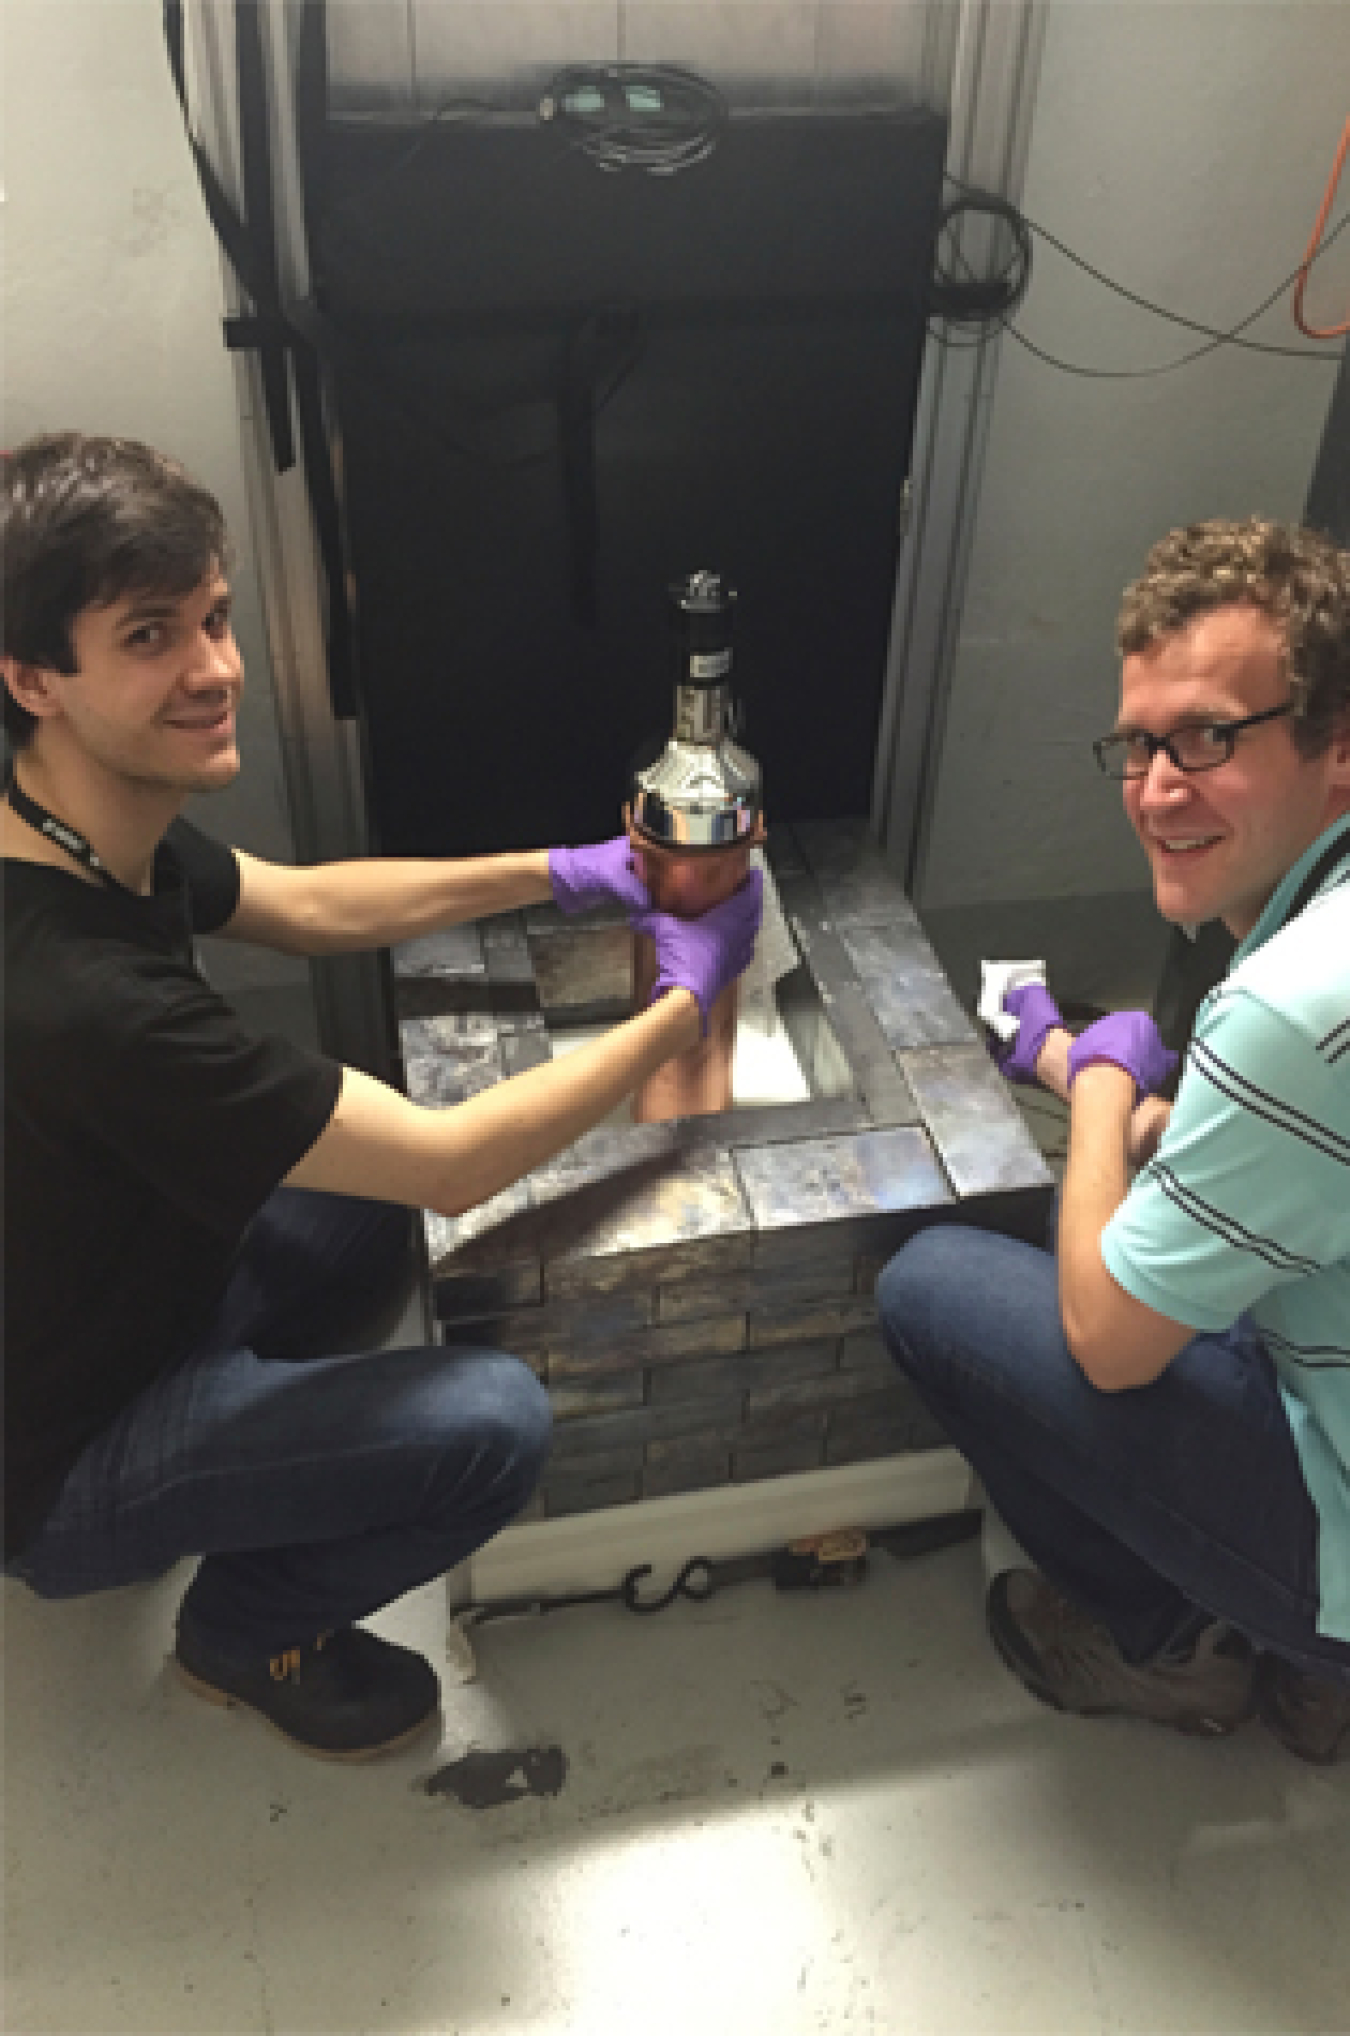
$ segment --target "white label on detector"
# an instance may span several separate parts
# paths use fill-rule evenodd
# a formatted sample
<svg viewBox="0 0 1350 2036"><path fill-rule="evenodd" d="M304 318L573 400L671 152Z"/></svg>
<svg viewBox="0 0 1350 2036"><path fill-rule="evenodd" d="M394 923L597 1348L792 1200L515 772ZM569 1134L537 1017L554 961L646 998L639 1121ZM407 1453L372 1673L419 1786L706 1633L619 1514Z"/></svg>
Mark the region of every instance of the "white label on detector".
<svg viewBox="0 0 1350 2036"><path fill-rule="evenodd" d="M689 658L689 671L691 678L714 679L722 676L730 670L732 662L732 654L730 648L711 654L691 654Z"/></svg>

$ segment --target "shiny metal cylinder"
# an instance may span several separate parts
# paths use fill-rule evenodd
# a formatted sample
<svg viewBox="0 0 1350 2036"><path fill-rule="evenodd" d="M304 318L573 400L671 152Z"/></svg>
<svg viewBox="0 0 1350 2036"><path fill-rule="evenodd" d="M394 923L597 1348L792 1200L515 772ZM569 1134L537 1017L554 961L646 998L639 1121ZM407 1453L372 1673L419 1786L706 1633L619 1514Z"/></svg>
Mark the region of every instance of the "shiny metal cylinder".
<svg viewBox="0 0 1350 2036"><path fill-rule="evenodd" d="M635 773L630 792L633 819L647 839L678 848L710 850L746 841L756 834L761 810L761 776L757 760L732 739L738 717L732 697L732 623L736 594L716 573L702 569L669 589L674 671L674 727L669 741L651 764Z"/></svg>

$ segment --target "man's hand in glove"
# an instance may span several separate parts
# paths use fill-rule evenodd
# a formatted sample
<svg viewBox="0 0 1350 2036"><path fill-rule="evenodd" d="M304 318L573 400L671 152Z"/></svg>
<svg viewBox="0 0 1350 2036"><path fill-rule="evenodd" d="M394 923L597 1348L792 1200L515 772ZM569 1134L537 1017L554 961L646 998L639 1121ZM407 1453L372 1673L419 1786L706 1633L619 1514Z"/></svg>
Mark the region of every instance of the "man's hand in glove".
<svg viewBox="0 0 1350 2036"><path fill-rule="evenodd" d="M1053 1031L1065 1025L1054 998L1041 984L1026 984L1008 991L1003 999L1002 1010L1019 1020L1018 1032L1011 1041L999 1040L991 1033L986 1036L989 1050L1003 1076L1016 1085L1035 1085L1038 1081L1036 1063L1047 1037Z"/></svg>
<svg viewBox="0 0 1350 2036"><path fill-rule="evenodd" d="M651 1000L675 988L688 988L698 1003L705 1035L711 1009L723 989L745 970L751 960L762 916L763 877L759 869L752 869L743 883L731 896L696 919L683 919L654 909L638 913L631 921L634 933L649 935L656 947L657 973Z"/></svg>
<svg viewBox="0 0 1350 2036"><path fill-rule="evenodd" d="M556 847L549 850L549 873L554 899L562 913L569 916L585 911L611 899L629 912L648 910L652 901L634 866L632 846L625 834L602 843L574 848Z"/></svg>
<svg viewBox="0 0 1350 2036"><path fill-rule="evenodd" d="M1178 1056L1166 1048L1153 1020L1143 1011L1114 1012L1085 1029L1074 1041L1069 1051L1069 1086L1084 1068L1096 1062L1111 1062L1129 1074L1136 1083L1136 1100L1156 1094L1178 1066Z"/></svg>

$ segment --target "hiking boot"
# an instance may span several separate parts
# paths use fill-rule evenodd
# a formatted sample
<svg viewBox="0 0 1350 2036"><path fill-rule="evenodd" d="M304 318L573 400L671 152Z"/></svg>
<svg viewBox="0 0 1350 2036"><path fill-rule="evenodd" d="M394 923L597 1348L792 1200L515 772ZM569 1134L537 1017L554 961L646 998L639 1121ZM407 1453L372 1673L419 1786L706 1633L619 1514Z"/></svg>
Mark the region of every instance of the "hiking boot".
<svg viewBox="0 0 1350 2036"><path fill-rule="evenodd" d="M1255 1711L1256 1659L1246 1640L1217 1622L1205 1628L1185 1655L1135 1665L1125 1660L1111 1634L1038 1573L1016 1568L996 1576L987 1593L987 1618L990 1635L1005 1664L1035 1697L1058 1710L1088 1716L1122 1713L1166 1724L1185 1733L1216 1736L1231 1732Z"/></svg>
<svg viewBox="0 0 1350 2036"><path fill-rule="evenodd" d="M240 1668L194 1636L189 1620L180 1619L173 1661L181 1678L195 1693L220 1706L240 1704L256 1712L294 1744L312 1754L336 1760L359 1761L402 1747L439 1714L439 1682L424 1657L357 1627L345 1628L258 1664Z"/></svg>
<svg viewBox="0 0 1350 2036"><path fill-rule="evenodd" d="M1350 1684L1307 1673L1272 1655L1263 1665L1260 1696L1261 1720L1286 1749L1300 1758L1318 1764L1333 1764L1343 1743L1350 1739Z"/></svg>

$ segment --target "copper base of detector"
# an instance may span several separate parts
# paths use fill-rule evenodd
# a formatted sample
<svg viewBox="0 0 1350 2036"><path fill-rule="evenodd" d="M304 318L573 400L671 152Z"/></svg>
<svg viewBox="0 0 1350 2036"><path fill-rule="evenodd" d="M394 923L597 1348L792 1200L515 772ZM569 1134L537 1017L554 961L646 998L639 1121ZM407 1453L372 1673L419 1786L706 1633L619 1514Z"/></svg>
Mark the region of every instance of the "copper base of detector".
<svg viewBox="0 0 1350 2036"><path fill-rule="evenodd" d="M696 1048L665 1063L637 1090L631 1107L634 1122L651 1122L730 1109L740 981L729 984L712 1006L705 1036ZM751 849L765 838L762 820L753 834L724 848L688 851L657 843L636 828L626 808L624 818L638 871L657 909L695 919L731 895L748 873ZM654 943L648 936L635 936L633 966L634 1010L645 1009L658 975Z"/></svg>

